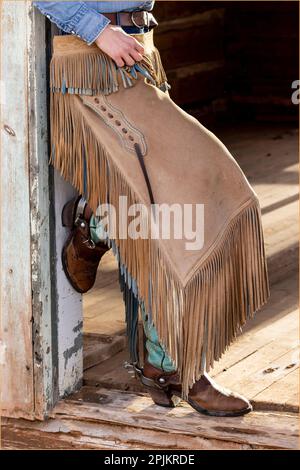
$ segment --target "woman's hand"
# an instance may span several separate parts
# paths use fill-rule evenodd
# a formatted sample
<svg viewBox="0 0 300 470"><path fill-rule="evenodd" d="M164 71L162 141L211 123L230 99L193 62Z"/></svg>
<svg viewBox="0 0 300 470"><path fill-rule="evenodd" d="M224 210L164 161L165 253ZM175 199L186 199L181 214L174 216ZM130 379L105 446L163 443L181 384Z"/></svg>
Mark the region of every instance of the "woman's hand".
<svg viewBox="0 0 300 470"><path fill-rule="evenodd" d="M142 60L142 55L144 52L144 48L136 39L124 32L121 27L113 25L108 25L95 41L96 44L99 48L113 59L119 67L123 67L125 65L132 66L136 62Z"/></svg>

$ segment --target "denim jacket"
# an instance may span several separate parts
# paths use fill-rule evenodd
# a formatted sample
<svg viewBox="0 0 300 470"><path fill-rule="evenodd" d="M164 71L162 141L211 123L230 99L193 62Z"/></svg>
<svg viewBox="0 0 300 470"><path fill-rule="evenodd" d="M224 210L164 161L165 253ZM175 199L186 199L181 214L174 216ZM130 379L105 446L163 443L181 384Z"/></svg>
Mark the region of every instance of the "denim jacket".
<svg viewBox="0 0 300 470"><path fill-rule="evenodd" d="M100 13L108 13L122 11L146 10L151 11L155 2L151 0L143 1L91 1L85 2L77 1L71 2L62 0L57 2L43 1L44 2L34 1L33 4L48 18L57 25L60 29L69 34L74 34L80 37L89 44L93 43L99 35L110 22L110 20Z"/></svg>

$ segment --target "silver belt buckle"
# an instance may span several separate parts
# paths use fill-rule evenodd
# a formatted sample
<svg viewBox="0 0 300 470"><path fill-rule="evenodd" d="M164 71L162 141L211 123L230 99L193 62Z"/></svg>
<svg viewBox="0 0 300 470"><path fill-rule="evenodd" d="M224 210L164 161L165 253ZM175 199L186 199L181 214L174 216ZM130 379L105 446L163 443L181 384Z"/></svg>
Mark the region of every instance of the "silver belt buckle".
<svg viewBox="0 0 300 470"><path fill-rule="evenodd" d="M141 28L145 26L149 27L149 12L143 11L144 12L137 11L133 11L131 14L131 20L135 27ZM135 15L142 13L142 19L141 17L142 23L143 24L138 24L135 18Z"/></svg>

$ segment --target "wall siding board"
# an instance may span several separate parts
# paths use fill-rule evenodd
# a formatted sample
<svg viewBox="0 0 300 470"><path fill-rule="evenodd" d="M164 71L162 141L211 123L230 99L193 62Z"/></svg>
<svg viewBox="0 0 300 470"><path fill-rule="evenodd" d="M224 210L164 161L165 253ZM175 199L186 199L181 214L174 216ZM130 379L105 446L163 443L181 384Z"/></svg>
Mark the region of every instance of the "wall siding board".
<svg viewBox="0 0 300 470"><path fill-rule="evenodd" d="M50 169L52 175L50 191L52 196L53 212L54 221L53 228L54 232L53 263L53 275L52 284L55 291L55 334L57 338L57 363L58 387L57 391L58 397L64 397L81 387L83 374L83 324L82 295L75 291L70 284L64 273L62 264L61 255L63 246L69 235L69 229L62 226L61 219L61 213L64 205L68 200L77 195L76 190L67 182L66 182L56 170ZM50 56L51 54L52 38L57 32L56 26L48 22L49 30L48 46L50 46Z"/></svg>
<svg viewBox="0 0 300 470"><path fill-rule="evenodd" d="M32 337L31 259L30 207L29 168L28 149L29 145L28 124L28 6L18 1L2 2L1 19L1 78L5 91L5 102L1 104L1 231L1 338L5 349L2 370L1 404L3 414L16 417L33 417L34 407ZM5 125L12 129L11 134L5 131Z"/></svg>
<svg viewBox="0 0 300 470"><path fill-rule="evenodd" d="M161 53L163 62L172 87L171 97L193 115L193 109L201 110L201 120L204 125L220 119L244 118L298 120L298 109L291 101L291 83L298 78L299 24L299 2L293 1L282 2L270 1L250 2L226 1L217 2L211 1L160 1L155 4L154 12L159 21L159 26L155 32L155 41ZM208 79L206 70L199 71L201 65L216 61L224 61L224 68L217 74L212 74ZM175 72L184 67L188 76L189 70L195 72L189 74L189 79L185 80ZM222 101L223 105L219 107L214 104Z"/></svg>
<svg viewBox="0 0 300 470"><path fill-rule="evenodd" d="M47 121L45 32L45 19L35 12L30 1L6 1L1 3L1 79L5 94L5 101L1 101L1 176L0 180L1 216L1 337L5 350L2 370L1 405L3 416L43 419L53 407L53 372L52 361L53 347L58 347L52 341L51 316L49 197L49 175L47 138L48 134ZM5 126L13 130L7 133Z"/></svg>
<svg viewBox="0 0 300 470"><path fill-rule="evenodd" d="M29 92L28 112L29 116L29 124L28 131L29 135L30 183L30 213L31 235L31 264L32 286L33 336L34 384L35 404L35 418L42 418L53 407L53 385L52 348L57 346L52 344L51 305L50 246L49 197L48 133L47 114L46 56L45 29L45 19L34 9L29 9L29 21L32 26L29 39L29 51L30 55L28 88Z"/></svg>

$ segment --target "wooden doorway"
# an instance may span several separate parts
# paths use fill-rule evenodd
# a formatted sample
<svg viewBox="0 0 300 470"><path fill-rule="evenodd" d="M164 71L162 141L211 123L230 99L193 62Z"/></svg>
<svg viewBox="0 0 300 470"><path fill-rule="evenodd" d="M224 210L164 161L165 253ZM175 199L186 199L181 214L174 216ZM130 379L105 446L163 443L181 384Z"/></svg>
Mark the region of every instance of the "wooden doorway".
<svg viewBox="0 0 300 470"><path fill-rule="evenodd" d="M4 228L1 239L2 335L2 398L3 416L29 418L34 422L10 419L3 421L3 444L8 448L24 448L40 446L62 448L184 448L188 449L229 448L297 448L298 375L299 363L297 349L298 323L297 261L298 229L297 124L294 119L294 109L290 107L290 95L283 100L280 94L286 91L277 79L272 94L265 99L255 96L253 90L263 90L267 81L255 71L255 87L251 88L248 81L238 91L235 84L231 98L223 96L224 49L219 44L224 16L224 5L200 2L194 12L196 2L184 2L184 16L170 17L176 11L170 7L171 2L162 2L161 48L170 62L170 75L174 81L174 90L186 100L192 111L220 137L239 162L260 198L271 282L271 299L211 373L219 382L252 398L255 411L248 416L223 422L201 416L184 403L175 410L163 410L155 406L125 365L127 358L122 298L119 292L117 267L110 252L103 258L95 288L83 298L83 315L81 296L74 292L64 277L60 260L61 247L67 235L60 223L61 208L74 191L56 174L49 174L46 123L46 50L45 19L32 11L30 1L2 1L1 22L2 51L10 50L17 38L19 46L17 54L1 58L1 73L15 90L1 106L1 198L2 203L1 224ZM195 34L200 43L213 37L210 53L219 57L198 57L196 48L191 49L188 59L197 63L182 63L176 67L168 37L174 38L177 26L186 40L200 21L202 26ZM228 125L214 123L215 111L238 109L238 119ZM240 122L247 103L251 103L252 121ZM196 108L192 106L191 83L199 83ZM274 12L273 25L281 21L281 12L272 5ZM243 3L255 15L253 2L241 2L237 9L241 13ZM239 64L238 55L231 58L231 71ZM250 43L244 43L241 52L252 50ZM263 10L268 21L270 13L265 1ZM260 39L264 41L265 31L261 22L256 26L262 28ZM238 41L231 50L240 51ZM261 73L269 72L267 62ZM35 420L50 417L42 424ZM18 214L17 229L12 231ZM281 27L275 33L284 34ZM262 122L267 117L274 122ZM251 76L244 70L247 81ZM286 33L286 40L294 38ZM290 83L288 75L283 83Z"/></svg>

